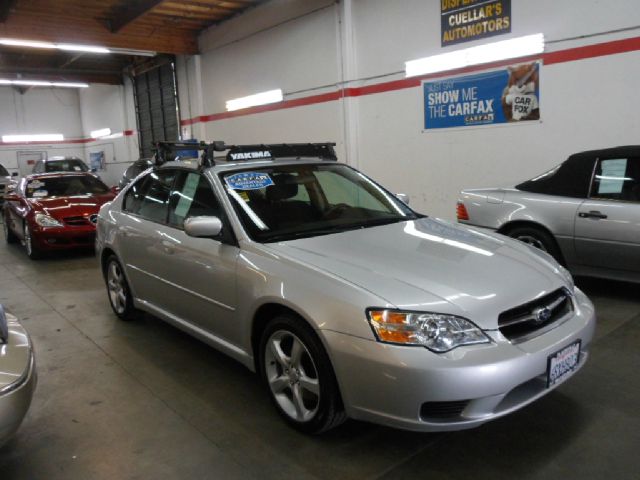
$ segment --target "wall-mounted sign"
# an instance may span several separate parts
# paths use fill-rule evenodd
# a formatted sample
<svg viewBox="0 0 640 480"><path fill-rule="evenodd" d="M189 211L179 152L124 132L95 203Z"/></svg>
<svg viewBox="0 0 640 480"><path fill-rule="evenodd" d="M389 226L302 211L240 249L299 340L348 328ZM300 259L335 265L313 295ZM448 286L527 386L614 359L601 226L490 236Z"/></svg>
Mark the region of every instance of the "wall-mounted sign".
<svg viewBox="0 0 640 480"><path fill-rule="evenodd" d="M425 130L446 128L532 121L540 119L540 62L532 62L481 74L457 77L439 81L423 81L425 121Z"/></svg>
<svg viewBox="0 0 640 480"><path fill-rule="evenodd" d="M446 46L507 33L511 32L511 0L441 0L441 45Z"/></svg>

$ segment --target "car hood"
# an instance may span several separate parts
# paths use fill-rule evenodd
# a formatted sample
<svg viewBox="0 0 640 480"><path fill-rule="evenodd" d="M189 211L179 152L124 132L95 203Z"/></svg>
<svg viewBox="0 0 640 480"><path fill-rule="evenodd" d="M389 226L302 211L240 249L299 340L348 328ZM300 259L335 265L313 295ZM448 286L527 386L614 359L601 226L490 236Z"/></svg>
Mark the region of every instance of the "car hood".
<svg viewBox="0 0 640 480"><path fill-rule="evenodd" d="M418 220L272 244L273 248L295 260L338 276L371 292L397 308L462 315L486 329L497 329L497 317L500 312L525 303L568 284L554 260L536 253L529 246L500 235L481 232L467 227L425 217Z"/></svg>
<svg viewBox="0 0 640 480"><path fill-rule="evenodd" d="M42 212L57 219L61 219L72 216L84 216L97 213L100 208L103 204L113 200L114 194L110 193L101 195L89 195L66 197L57 197L38 199L30 199L32 205L34 210Z"/></svg>

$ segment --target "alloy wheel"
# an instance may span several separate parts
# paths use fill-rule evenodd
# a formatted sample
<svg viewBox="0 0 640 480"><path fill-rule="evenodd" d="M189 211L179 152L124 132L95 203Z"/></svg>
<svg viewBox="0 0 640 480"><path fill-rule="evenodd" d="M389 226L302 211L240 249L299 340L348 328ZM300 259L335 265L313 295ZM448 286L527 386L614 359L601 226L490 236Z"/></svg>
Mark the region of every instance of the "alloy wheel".
<svg viewBox="0 0 640 480"><path fill-rule="evenodd" d="M265 366L267 382L276 401L285 414L297 422L307 422L315 416L319 409L321 392L318 371L306 346L298 337L288 330L277 330L268 339L264 353Z"/></svg>
<svg viewBox="0 0 640 480"><path fill-rule="evenodd" d="M124 276L122 271L117 262L113 261L108 265L107 276L107 284L110 302L116 313L123 314L127 306L127 301Z"/></svg>
<svg viewBox="0 0 640 480"><path fill-rule="evenodd" d="M531 235L520 235L514 238L521 241L524 243L528 244L545 252L547 252L547 249L544 244L541 240Z"/></svg>

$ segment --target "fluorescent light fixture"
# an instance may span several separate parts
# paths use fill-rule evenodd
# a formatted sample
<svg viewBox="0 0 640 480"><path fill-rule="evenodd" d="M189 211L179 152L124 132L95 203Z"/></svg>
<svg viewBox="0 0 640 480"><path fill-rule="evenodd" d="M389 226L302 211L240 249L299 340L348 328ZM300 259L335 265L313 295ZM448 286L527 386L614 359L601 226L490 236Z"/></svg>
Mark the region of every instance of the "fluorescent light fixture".
<svg viewBox="0 0 640 480"><path fill-rule="evenodd" d="M57 49L66 51L70 51L90 53L99 53L103 54L110 53L110 50L104 47L78 44L57 43L36 41L4 38L0 38L0 45L23 47L49 49Z"/></svg>
<svg viewBox="0 0 640 480"><path fill-rule="evenodd" d="M38 141L44 142L51 141L60 141L64 140L63 134L30 134L28 135L3 135L1 140L5 143L35 142Z"/></svg>
<svg viewBox="0 0 640 480"><path fill-rule="evenodd" d="M96 53L105 54L110 53L110 50L104 47L74 44L56 44L56 48L66 51L83 52L92 53Z"/></svg>
<svg viewBox="0 0 640 480"><path fill-rule="evenodd" d="M424 58L405 62L406 77L410 77L463 68L469 66L494 62L509 59L539 54L544 51L544 35L540 33L468 48Z"/></svg>
<svg viewBox="0 0 640 480"><path fill-rule="evenodd" d="M89 84L85 83L75 82L56 82L33 80L20 80L0 79L0 85L30 86L35 87L48 87L71 88L88 88Z"/></svg>
<svg viewBox="0 0 640 480"><path fill-rule="evenodd" d="M226 108L228 111L232 111L255 106L279 102L283 100L283 93L281 89L276 89L240 98L226 101Z"/></svg>
<svg viewBox="0 0 640 480"><path fill-rule="evenodd" d="M105 128L96 130L90 132L90 136L93 138L98 138L105 137L111 135L111 129L109 128Z"/></svg>

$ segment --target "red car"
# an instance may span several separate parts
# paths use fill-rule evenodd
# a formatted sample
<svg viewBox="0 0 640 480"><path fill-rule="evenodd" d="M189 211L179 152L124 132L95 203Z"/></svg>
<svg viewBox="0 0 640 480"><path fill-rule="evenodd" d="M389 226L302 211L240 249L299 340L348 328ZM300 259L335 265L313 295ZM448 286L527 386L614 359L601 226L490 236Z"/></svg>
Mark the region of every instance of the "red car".
<svg viewBox="0 0 640 480"><path fill-rule="evenodd" d="M3 224L5 236L8 243L22 242L25 246L29 257L33 259L39 257L43 252L93 246L95 237L97 214L101 206L115 198L115 193L95 176L89 173L51 173L29 175L22 179L16 189L11 193L6 195L3 210Z"/></svg>

